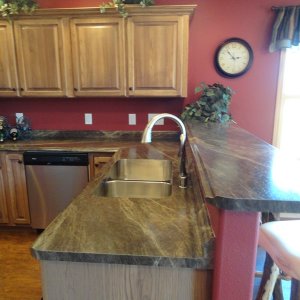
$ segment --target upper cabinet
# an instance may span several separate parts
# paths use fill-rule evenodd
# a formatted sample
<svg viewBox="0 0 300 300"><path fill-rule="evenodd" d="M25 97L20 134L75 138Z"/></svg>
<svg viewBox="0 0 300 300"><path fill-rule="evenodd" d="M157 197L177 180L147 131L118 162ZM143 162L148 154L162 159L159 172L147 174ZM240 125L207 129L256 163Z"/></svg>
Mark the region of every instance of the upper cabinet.
<svg viewBox="0 0 300 300"><path fill-rule="evenodd" d="M71 20L72 57L73 63L74 93L77 96L125 96L125 55L124 51L125 47L124 36L124 18L87 18L81 19L77 18Z"/></svg>
<svg viewBox="0 0 300 300"><path fill-rule="evenodd" d="M17 88L18 88L17 84L16 63L15 57L14 42L12 26L10 22L0 20L0 96L17 96Z"/></svg>
<svg viewBox="0 0 300 300"><path fill-rule="evenodd" d="M188 16L137 16L128 19L127 37L128 45L128 91L129 95L138 96L186 96L187 78L187 62L188 28L189 20Z"/></svg>
<svg viewBox="0 0 300 300"><path fill-rule="evenodd" d="M16 20L14 23L16 47L20 86L20 95L25 96L67 96L67 81L71 77L67 75L68 68L68 53L66 53L66 44L68 44L68 33L66 33L66 26L63 19L28 19L23 20Z"/></svg>
<svg viewBox="0 0 300 300"><path fill-rule="evenodd" d="M166 6L162 5L143 8L139 6L128 6L128 18L123 18L113 9L108 9L105 14L100 14L98 8L76 9L39 9L32 15L20 15L11 22L1 21L0 28L0 96L57 97L93 97L112 96L119 97L123 96L140 97L186 97L187 91L188 39L189 17L195 9L196 5L184 5Z"/></svg>

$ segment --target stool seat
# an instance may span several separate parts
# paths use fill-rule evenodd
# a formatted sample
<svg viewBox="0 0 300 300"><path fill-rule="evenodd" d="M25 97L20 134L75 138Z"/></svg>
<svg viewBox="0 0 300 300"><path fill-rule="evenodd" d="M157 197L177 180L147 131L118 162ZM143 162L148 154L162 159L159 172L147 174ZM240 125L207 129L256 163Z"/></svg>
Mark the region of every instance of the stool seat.
<svg viewBox="0 0 300 300"><path fill-rule="evenodd" d="M265 223L260 226L259 239L259 245L265 249L269 254L278 267L283 271L289 276L295 279L300 280L300 220L290 220L286 221L276 221Z"/></svg>

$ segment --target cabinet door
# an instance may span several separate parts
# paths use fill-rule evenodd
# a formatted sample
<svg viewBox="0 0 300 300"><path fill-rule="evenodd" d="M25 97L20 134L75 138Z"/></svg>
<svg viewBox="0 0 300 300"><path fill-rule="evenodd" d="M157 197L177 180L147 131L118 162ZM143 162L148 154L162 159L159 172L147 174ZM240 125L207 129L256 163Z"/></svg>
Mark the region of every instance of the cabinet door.
<svg viewBox="0 0 300 300"><path fill-rule="evenodd" d="M0 155L0 224L5 224L9 222L7 205L6 200L5 188L3 175L5 166L4 163L4 157L1 153Z"/></svg>
<svg viewBox="0 0 300 300"><path fill-rule="evenodd" d="M26 184L25 171L22 154L15 153L6 154L7 181L8 185L7 187L8 195L8 201L10 208L11 213L12 223L17 224L30 224L30 218L28 201Z"/></svg>
<svg viewBox="0 0 300 300"><path fill-rule="evenodd" d="M0 21L0 96L17 96L17 82L16 65L14 44L13 37L12 25L7 21Z"/></svg>
<svg viewBox="0 0 300 300"><path fill-rule="evenodd" d="M124 63L125 59L124 52L124 18L89 18L85 19L77 19L71 20L71 33L74 75L74 94L77 96L118 96L125 95L125 68Z"/></svg>
<svg viewBox="0 0 300 300"><path fill-rule="evenodd" d="M31 19L27 20L18 20L14 21L16 42L18 67L20 82L21 96L69 96L71 83L67 81L71 76L70 64L68 60L69 53L68 52L69 34L66 20L61 19Z"/></svg>
<svg viewBox="0 0 300 300"><path fill-rule="evenodd" d="M128 42L128 65L129 95L140 96L186 96L187 83L187 58L188 36L188 25L189 20L188 16L137 16L128 19L128 30L127 34Z"/></svg>
<svg viewBox="0 0 300 300"><path fill-rule="evenodd" d="M90 173L90 180L92 179L100 173L102 168L111 158L114 154L113 152L103 152L101 153L90 153L89 157Z"/></svg>

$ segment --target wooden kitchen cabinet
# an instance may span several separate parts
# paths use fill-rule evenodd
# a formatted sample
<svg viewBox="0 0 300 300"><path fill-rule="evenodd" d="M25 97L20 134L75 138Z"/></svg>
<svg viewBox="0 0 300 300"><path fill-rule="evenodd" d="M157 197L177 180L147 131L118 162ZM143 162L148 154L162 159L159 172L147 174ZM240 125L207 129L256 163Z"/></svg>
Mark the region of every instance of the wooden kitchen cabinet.
<svg viewBox="0 0 300 300"><path fill-rule="evenodd" d="M187 93L188 34L189 16L157 16L136 16L128 18L127 38L128 42L128 94L134 96L180 96L185 97Z"/></svg>
<svg viewBox="0 0 300 300"><path fill-rule="evenodd" d="M2 155L2 159L5 158L5 174L4 178L6 197L6 203L8 211L9 219L9 225L30 224L30 217L28 200L27 193L25 173L25 168L23 162L23 155L19 153L7 153Z"/></svg>
<svg viewBox="0 0 300 300"><path fill-rule="evenodd" d="M103 152L99 153L90 153L89 156L89 163L90 169L89 167L90 173L90 180L92 179L100 173L103 166L111 159L114 154L114 152Z"/></svg>
<svg viewBox="0 0 300 300"><path fill-rule="evenodd" d="M34 18L30 19L22 19L14 21L14 27L16 46L18 72L19 70L20 92L20 96L50 96L61 97L71 95L72 92L70 90L72 85L71 66L69 60L69 45L68 20L63 18L45 18L41 19Z"/></svg>
<svg viewBox="0 0 300 300"><path fill-rule="evenodd" d="M5 166L4 155L0 154L0 224L5 224L9 223L9 219L7 205L5 190L4 179L4 172Z"/></svg>
<svg viewBox="0 0 300 300"><path fill-rule="evenodd" d="M0 21L0 96L59 97L105 97L109 96L122 97L185 97L187 93L188 40L189 18L195 9L195 5L161 5L144 8L137 6L127 6L128 18L124 18L114 9L108 9L104 15L100 15L98 8L67 9L39 9L32 15L21 15L14 17L12 22Z"/></svg>
<svg viewBox="0 0 300 300"><path fill-rule="evenodd" d="M74 91L75 96L125 96L125 55L123 49L125 48L124 33L124 18L107 18L99 17L97 18L80 18L72 19L70 24L71 28L72 51L73 65Z"/></svg>
<svg viewBox="0 0 300 300"><path fill-rule="evenodd" d="M8 21L0 20L0 96L6 96L4 97L13 96L17 96L18 91L16 67L15 51L14 44L13 32L12 27L12 23Z"/></svg>

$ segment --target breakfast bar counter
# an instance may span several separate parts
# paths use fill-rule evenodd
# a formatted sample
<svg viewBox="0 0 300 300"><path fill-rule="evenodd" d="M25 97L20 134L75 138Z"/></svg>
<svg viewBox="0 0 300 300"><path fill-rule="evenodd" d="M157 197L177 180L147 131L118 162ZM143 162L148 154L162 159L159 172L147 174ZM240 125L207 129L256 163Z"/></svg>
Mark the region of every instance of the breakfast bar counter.
<svg viewBox="0 0 300 300"><path fill-rule="evenodd" d="M300 212L300 162L283 153L276 148L263 141L232 123L224 125L218 124L201 124L197 122L189 122L187 126L192 159L197 167L197 175L203 196L208 205L212 219L213 227L216 233L216 243L214 261L213 300L235 299L252 300L258 233L260 218L259 212Z"/></svg>

